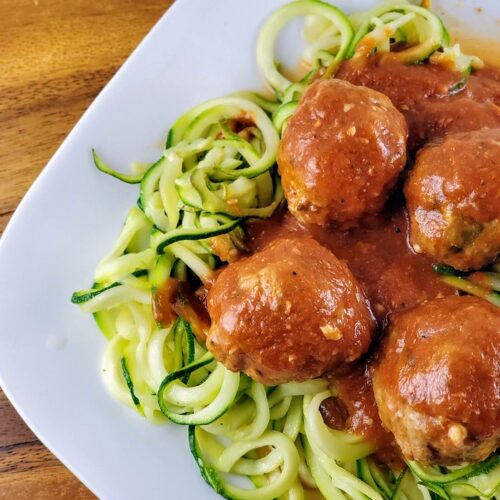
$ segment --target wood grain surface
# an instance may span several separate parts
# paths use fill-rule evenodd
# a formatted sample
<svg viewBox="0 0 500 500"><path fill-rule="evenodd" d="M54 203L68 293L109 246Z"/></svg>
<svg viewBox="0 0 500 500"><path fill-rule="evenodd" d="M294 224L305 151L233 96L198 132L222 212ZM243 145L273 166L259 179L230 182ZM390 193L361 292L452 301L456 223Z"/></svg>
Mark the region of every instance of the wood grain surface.
<svg viewBox="0 0 500 500"><path fill-rule="evenodd" d="M0 235L19 201L79 118L95 97L145 35L170 5L173 0L20 0L0 0ZM91 492L40 443L19 417L3 393L0 390L0 499L85 499L94 498Z"/></svg>

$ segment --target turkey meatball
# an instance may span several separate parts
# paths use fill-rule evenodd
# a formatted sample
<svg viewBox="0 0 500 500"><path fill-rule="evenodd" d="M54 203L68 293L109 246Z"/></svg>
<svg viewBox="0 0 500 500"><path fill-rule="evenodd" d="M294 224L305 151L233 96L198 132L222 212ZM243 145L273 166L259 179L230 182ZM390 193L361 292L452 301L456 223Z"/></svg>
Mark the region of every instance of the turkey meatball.
<svg viewBox="0 0 500 500"><path fill-rule="evenodd" d="M207 347L221 363L233 371L241 370L257 381L270 385L293 381L301 381L321 376L326 372L340 369L360 357L368 349L374 327L374 321L363 292L346 265L312 238L282 238L275 241L261 251L247 258L227 266L220 274L208 295L208 309L212 322L207 338Z"/></svg>
<svg viewBox="0 0 500 500"><path fill-rule="evenodd" d="M382 422L394 435L406 458L428 464L452 465L483 460L500 445L500 315L500 309L482 299L469 296L449 296L425 303L393 317L373 367L373 388Z"/></svg>
<svg viewBox="0 0 500 500"><path fill-rule="evenodd" d="M290 118L279 148L277 159L285 195L291 213L303 222L324 225L331 222L347 226L351 225L364 216L376 213L382 209L406 162L407 125L404 118L387 97L376 91L340 80L317 80L305 92L294 115Z"/></svg>
<svg viewBox="0 0 500 500"><path fill-rule="evenodd" d="M410 218L410 240L416 252L423 251L434 259L462 270L478 269L493 261L500 252L500 128L470 132L451 134L419 151L414 167L405 186L405 192Z"/></svg>

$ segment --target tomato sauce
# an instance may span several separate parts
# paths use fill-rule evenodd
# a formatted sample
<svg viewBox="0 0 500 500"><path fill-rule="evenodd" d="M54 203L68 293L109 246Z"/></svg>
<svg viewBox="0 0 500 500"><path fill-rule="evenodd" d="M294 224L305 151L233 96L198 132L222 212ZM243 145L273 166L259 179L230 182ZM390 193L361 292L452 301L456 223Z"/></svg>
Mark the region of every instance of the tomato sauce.
<svg viewBox="0 0 500 500"><path fill-rule="evenodd" d="M206 332L210 325L210 320L205 305L205 298L206 290L203 286L197 293L192 291L190 285L186 282L179 281L175 278L169 278L157 289L153 293L153 315L156 321L160 326L165 327L169 326L178 316L189 322L194 334L200 342L205 342L206 338Z"/></svg>
<svg viewBox="0 0 500 500"><path fill-rule="evenodd" d="M394 470L404 469L404 463L401 457L401 453L392 433L385 429L380 419L373 392L371 376L369 368L366 364L361 363L348 374L337 376L332 381L334 390L347 409L348 417L344 428L353 433L362 435L377 446L375 458L388 465ZM323 417L328 425L328 420L323 412Z"/></svg>
<svg viewBox="0 0 500 500"><path fill-rule="evenodd" d="M270 219L251 222L248 226L248 244L252 252L260 250L276 238L284 236L310 236L328 248L339 258L346 261L350 269L363 288L370 302L373 313L382 329L385 326L389 315L394 312L405 310L423 301L456 293L454 289L442 283L432 267L430 259L423 255L414 253L410 248L407 242L408 223L402 206L370 219L365 226L345 231L317 226L307 226L300 223L286 211L277 214Z"/></svg>
<svg viewBox="0 0 500 500"><path fill-rule="evenodd" d="M463 132L485 128L493 128L500 127L500 70L493 67L486 67L473 73L468 77L435 64L404 65L397 62L382 62L376 54L364 60L350 60L343 63L336 76L357 85L369 87L388 96L396 107L406 118L410 132L408 144L409 151L414 152L426 142L450 132Z"/></svg>

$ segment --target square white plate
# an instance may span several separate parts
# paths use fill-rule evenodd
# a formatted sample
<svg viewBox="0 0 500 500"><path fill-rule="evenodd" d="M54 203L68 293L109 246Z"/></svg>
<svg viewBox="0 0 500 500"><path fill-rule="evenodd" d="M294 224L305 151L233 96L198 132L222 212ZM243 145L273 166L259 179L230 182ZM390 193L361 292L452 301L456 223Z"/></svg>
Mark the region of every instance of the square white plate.
<svg viewBox="0 0 500 500"><path fill-rule="evenodd" d="M161 146L170 124L186 109L206 99L244 89L263 89L255 61L255 42L260 24L284 0L179 0L159 22L88 110L45 169L22 202L1 239L0 254L0 378L2 387L33 431L89 488L102 498L123 500L173 498L177 500L217 497L202 480L188 449L186 429L175 425L155 426L108 397L100 379L100 360L105 342L89 314L85 316L69 302L72 292L90 284L96 263L114 241L126 214L137 198L137 187L125 185L98 172L92 165L90 149L94 145L111 165L128 165L132 160L153 161L161 154ZM477 1L458 2L442 0L441 4L477 27L497 35L498 7L487 1L482 16L476 14ZM373 4L370 0L338 0L337 5L349 11L363 9ZM297 44L289 37L287 49Z"/></svg>

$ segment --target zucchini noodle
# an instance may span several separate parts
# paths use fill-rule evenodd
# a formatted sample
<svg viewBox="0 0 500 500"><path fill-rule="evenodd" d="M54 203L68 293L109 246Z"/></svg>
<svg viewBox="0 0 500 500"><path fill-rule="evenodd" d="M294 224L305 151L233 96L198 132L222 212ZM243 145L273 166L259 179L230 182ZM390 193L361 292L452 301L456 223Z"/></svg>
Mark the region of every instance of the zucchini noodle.
<svg viewBox="0 0 500 500"><path fill-rule="evenodd" d="M468 273L464 273L456 270L450 266L439 264L434 264L433 267L436 273L440 275L443 282L466 293L485 299L500 308L500 270L495 270L500 266L498 261L492 265L492 271Z"/></svg>
<svg viewBox="0 0 500 500"><path fill-rule="evenodd" d="M274 55L275 46L280 30L294 18L300 16L308 16L309 20L304 33L308 46L304 55L307 62L316 69L337 64L343 59L353 35L353 29L346 15L337 8L330 4L319 0L298 0L285 5L273 13L266 21L261 29L257 44L257 61L265 80L278 95L284 94L293 83L277 70Z"/></svg>
<svg viewBox="0 0 500 500"><path fill-rule="evenodd" d="M450 39L449 34L440 18L430 10L411 4L403 2L399 5L383 5L378 7L366 14L366 18L359 27L352 41L350 48L350 56L363 56L373 51L383 53L385 57L400 61L409 64L417 63L424 60L437 50L448 46ZM409 47L402 50L395 51L391 49L402 42Z"/></svg>
<svg viewBox="0 0 500 500"><path fill-rule="evenodd" d="M406 64L414 64L429 59L431 63L438 64L467 75L474 69L479 69L484 65L480 58L463 54L459 45L450 46L450 35L439 16L422 6L413 5L405 1L394 2L390 1L383 4L366 13L358 13L351 17L351 21L357 28L348 51L349 57L356 58L363 57L373 52L381 54L382 60L390 60L402 62Z"/></svg>
<svg viewBox="0 0 500 500"><path fill-rule="evenodd" d="M333 5L319 0L296 0L275 11L263 25L257 43L257 62L267 84L275 91L276 99L271 101L254 92L242 92L204 102L183 114L170 129L163 154L155 163L128 175L109 168L95 151L91 150L96 168L126 183L140 184L138 206L132 208L114 245L98 264L91 288L73 293L72 300L85 312L92 313L100 329L109 341L102 360L103 382L112 396L155 423L171 422L189 426L189 447L204 479L215 491L228 498L247 500L323 498L388 500L445 498L455 500L467 497L493 498L500 485L499 455L463 468L424 467L411 461L403 472L393 471L373 460L374 445L359 436L327 427L319 409L324 400L335 395L326 379L287 383L273 388L259 384L244 374L231 372L216 360L193 330L190 318L176 317L166 325L157 323L152 309L153 297L171 278L197 285L213 281L215 268L236 258L244 247L244 223L247 218L269 218L282 203L283 195L275 161L281 135L305 88L312 80L333 74L343 59L361 57L373 52L410 64L430 58L432 63L453 65L465 74L480 66L478 58L463 55L458 47L449 47L449 36L439 17L425 8L402 2L392 2L349 18ZM274 55L276 42L283 27L296 17L305 17L303 35L307 45L303 57L310 70L301 81L291 81L280 70ZM443 267L435 269L453 285L498 303L500 265L496 265L490 273L476 273L476 282Z"/></svg>

